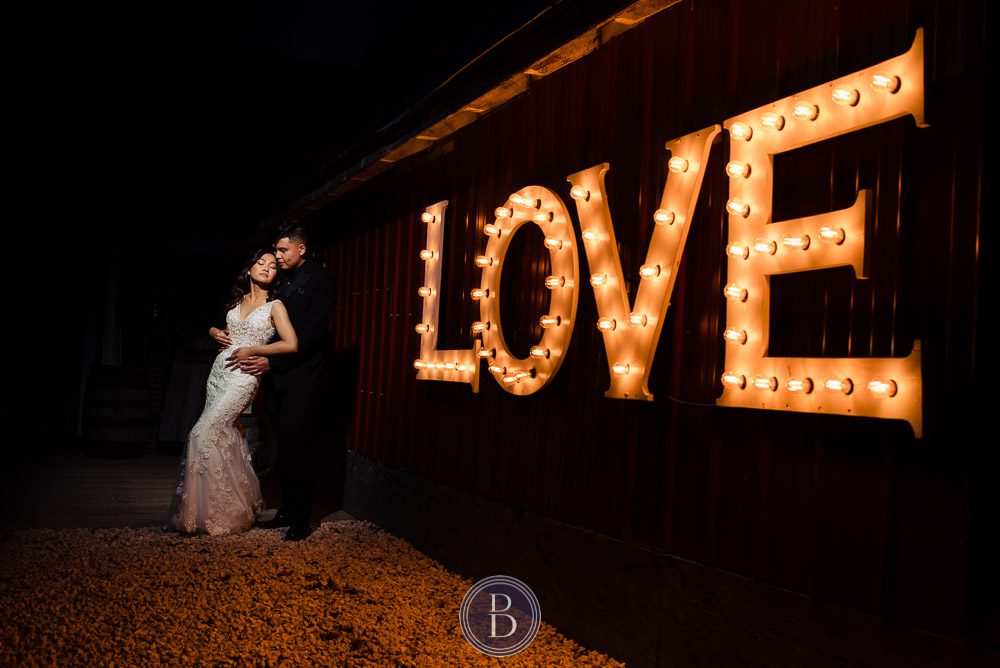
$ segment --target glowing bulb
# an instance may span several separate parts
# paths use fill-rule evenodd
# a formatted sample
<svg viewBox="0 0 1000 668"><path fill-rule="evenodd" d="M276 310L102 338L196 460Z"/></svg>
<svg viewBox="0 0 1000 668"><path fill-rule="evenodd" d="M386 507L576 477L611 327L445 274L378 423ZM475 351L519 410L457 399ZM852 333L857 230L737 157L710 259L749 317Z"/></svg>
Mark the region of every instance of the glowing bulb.
<svg viewBox="0 0 1000 668"><path fill-rule="evenodd" d="M488 369L491 373L499 375L505 373L505 368L495 364L488 365Z"/></svg>
<svg viewBox="0 0 1000 668"><path fill-rule="evenodd" d="M490 292L488 288L477 288L470 291L470 295L472 299L477 301L489 297Z"/></svg>
<svg viewBox="0 0 1000 668"><path fill-rule="evenodd" d="M840 379L832 378L825 380L824 385L825 389L832 392L841 392L846 395L850 395L853 390L853 381L849 378Z"/></svg>
<svg viewBox="0 0 1000 668"><path fill-rule="evenodd" d="M542 223L551 222L553 219L553 213L551 210L546 212L542 212L536 213L533 217L534 222Z"/></svg>
<svg viewBox="0 0 1000 668"><path fill-rule="evenodd" d="M475 259L475 264L481 268L485 268L493 265L495 259L490 256L477 256Z"/></svg>
<svg viewBox="0 0 1000 668"><path fill-rule="evenodd" d="M534 377L535 373L533 368L531 371L527 371L521 370L515 372L515 377L518 382L525 379L530 377Z"/></svg>
<svg viewBox="0 0 1000 668"><path fill-rule="evenodd" d="M801 392L805 394L811 393L813 389L813 381L807 377L805 378L790 378L786 383L786 389L790 392Z"/></svg>
<svg viewBox="0 0 1000 668"><path fill-rule="evenodd" d="M741 389L745 388L746 384L746 379L744 375L728 371L722 375L722 381L724 385Z"/></svg>
<svg viewBox="0 0 1000 668"><path fill-rule="evenodd" d="M799 101L794 105L792 114L794 118L800 121L810 121L814 120L818 117L819 111L818 107L810 102L804 101Z"/></svg>
<svg viewBox="0 0 1000 668"><path fill-rule="evenodd" d="M747 163L737 160L732 160L726 164L726 172L728 176L732 178L743 177L745 178L749 176L750 172L750 167Z"/></svg>
<svg viewBox="0 0 1000 668"><path fill-rule="evenodd" d="M899 389L895 381L891 380L884 381L880 379L873 379L868 384L868 388L871 393L878 397L894 397Z"/></svg>
<svg viewBox="0 0 1000 668"><path fill-rule="evenodd" d="M421 260L428 261L434 259L435 255L434 251L429 250L425 249L420 252L419 256L420 256Z"/></svg>
<svg viewBox="0 0 1000 668"><path fill-rule="evenodd" d="M537 359L546 359L550 357L550 349L540 346L536 345L531 348L529 352L530 356Z"/></svg>
<svg viewBox="0 0 1000 668"><path fill-rule="evenodd" d="M478 357L484 359L492 359L495 355L495 349L492 348L488 349L484 348L479 350Z"/></svg>
<svg viewBox="0 0 1000 668"><path fill-rule="evenodd" d="M656 265L643 265L640 269L640 277L643 279L651 279L660 276L660 267L657 263Z"/></svg>
<svg viewBox="0 0 1000 668"><path fill-rule="evenodd" d="M831 97L833 102L839 105L850 106L855 106L859 102L860 96L859 91L852 86L844 85L838 85L832 90Z"/></svg>
<svg viewBox="0 0 1000 668"><path fill-rule="evenodd" d="M426 363L421 359L416 359L413 364L414 368L418 369L423 369L426 365Z"/></svg>
<svg viewBox="0 0 1000 668"><path fill-rule="evenodd" d="M589 201L590 195L590 191L580 185L576 185L571 188L570 194L573 199L581 200L585 201Z"/></svg>
<svg viewBox="0 0 1000 668"><path fill-rule="evenodd" d="M776 391L778 387L778 381L776 377L756 376L753 381L754 388L763 389L772 391Z"/></svg>
<svg viewBox="0 0 1000 668"><path fill-rule="evenodd" d="M749 204L740 198L732 198L728 200L726 207L729 213L736 216L740 216L745 218L749 216L750 210Z"/></svg>
<svg viewBox="0 0 1000 668"><path fill-rule="evenodd" d="M875 91L881 93L887 93L894 94L900 89L900 79L896 76L883 73L877 73L872 76L870 87Z"/></svg>
<svg viewBox="0 0 1000 668"><path fill-rule="evenodd" d="M415 331L420 334L425 334L430 332L431 328L429 324L424 323L420 323L415 326Z"/></svg>
<svg viewBox="0 0 1000 668"><path fill-rule="evenodd" d="M757 238L754 243L753 247L754 251L763 254L774 255L777 249L777 245L774 241L764 238Z"/></svg>
<svg viewBox="0 0 1000 668"><path fill-rule="evenodd" d="M623 362L617 362L612 365L613 374L621 376L624 375L628 375L630 371L630 364Z"/></svg>
<svg viewBox="0 0 1000 668"><path fill-rule="evenodd" d="M668 168L671 172L680 173L686 172L688 170L689 164L688 160L682 157L674 156L668 162Z"/></svg>
<svg viewBox="0 0 1000 668"><path fill-rule="evenodd" d="M647 319L646 315L642 314L632 313L629 317L629 321L630 325L635 326L645 326L647 323Z"/></svg>
<svg viewBox="0 0 1000 668"><path fill-rule="evenodd" d="M424 298L429 297L433 294L433 290L429 287L423 286L418 289L418 295Z"/></svg>
<svg viewBox="0 0 1000 668"><path fill-rule="evenodd" d="M561 316L557 315L545 315L540 318L540 324L542 328L546 329L554 327L557 327L561 325Z"/></svg>
<svg viewBox="0 0 1000 668"><path fill-rule="evenodd" d="M565 276L550 276L545 279L545 286L550 289L554 289L562 287L565 285Z"/></svg>
<svg viewBox="0 0 1000 668"><path fill-rule="evenodd" d="M782 245L788 248L798 248L804 250L808 249L810 244L810 236L802 234L787 233L782 236Z"/></svg>
<svg viewBox="0 0 1000 668"><path fill-rule="evenodd" d="M563 242L561 239L551 236L547 236L544 240L545 247L551 250L560 250L563 246Z"/></svg>
<svg viewBox="0 0 1000 668"><path fill-rule="evenodd" d="M502 381L505 385L512 385L517 382L518 378L515 374L507 374L503 376Z"/></svg>
<svg viewBox="0 0 1000 668"><path fill-rule="evenodd" d="M421 214L421 218L422 222L430 224L435 222L436 217L429 212L425 212Z"/></svg>
<svg viewBox="0 0 1000 668"><path fill-rule="evenodd" d="M724 294L726 298L731 300L745 302L748 297L748 291L734 283L730 283L724 287Z"/></svg>
<svg viewBox="0 0 1000 668"><path fill-rule="evenodd" d="M514 203L529 208L538 208L541 203L539 199L528 196L526 195L514 194L510 196L509 200Z"/></svg>
<svg viewBox="0 0 1000 668"><path fill-rule="evenodd" d="M501 234L501 229L497 226L493 224L486 224L483 229L484 234L488 236L494 236L499 237Z"/></svg>
<svg viewBox="0 0 1000 668"><path fill-rule="evenodd" d="M583 232L582 236L585 242L595 242L598 238L597 234L593 231L588 229Z"/></svg>
<svg viewBox="0 0 1000 668"><path fill-rule="evenodd" d="M729 130L730 134L734 138L746 141L751 139L753 132L752 128L747 124L740 122L734 122Z"/></svg>
<svg viewBox="0 0 1000 668"><path fill-rule="evenodd" d="M675 220L675 215L672 211L664 209L657 209L654 213L653 218L655 223L660 225L673 224Z"/></svg>
<svg viewBox="0 0 1000 668"><path fill-rule="evenodd" d="M513 215L513 210L508 207L497 207L494 212L496 218L509 218Z"/></svg>
<svg viewBox="0 0 1000 668"><path fill-rule="evenodd" d="M747 259L749 255L749 247L733 242L732 242L727 245L726 250L727 254L733 257L743 259Z"/></svg>
<svg viewBox="0 0 1000 668"><path fill-rule="evenodd" d="M726 329L724 333L724 338L727 343L738 345L746 344L747 339L747 334L745 330L730 329Z"/></svg>
<svg viewBox="0 0 1000 668"><path fill-rule="evenodd" d="M774 112L765 112L762 116L760 122L762 127L769 130L779 131L782 130L785 124L785 120L783 116Z"/></svg>
<svg viewBox="0 0 1000 668"><path fill-rule="evenodd" d="M486 331L490 329L490 321L477 321L472 324L472 333L478 333Z"/></svg>
<svg viewBox="0 0 1000 668"><path fill-rule="evenodd" d="M607 282L607 274L593 274L590 279L590 284L596 287L605 285Z"/></svg>
<svg viewBox="0 0 1000 668"><path fill-rule="evenodd" d="M819 236L822 241L829 244L842 244L845 239L845 231L841 228L837 228L827 225L823 225L819 231Z"/></svg>
<svg viewBox="0 0 1000 668"><path fill-rule="evenodd" d="M597 323L597 328L602 331L615 331L617 324L615 319L607 317L600 317Z"/></svg>

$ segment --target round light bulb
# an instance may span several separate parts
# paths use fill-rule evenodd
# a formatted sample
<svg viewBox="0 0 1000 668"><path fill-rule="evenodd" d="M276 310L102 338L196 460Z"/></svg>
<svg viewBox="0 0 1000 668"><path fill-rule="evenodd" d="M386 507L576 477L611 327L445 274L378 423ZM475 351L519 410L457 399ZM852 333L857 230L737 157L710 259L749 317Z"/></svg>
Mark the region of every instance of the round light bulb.
<svg viewBox="0 0 1000 668"><path fill-rule="evenodd" d="M632 313L629 317L629 321L630 325L639 327L640 326L645 326L647 323L647 318L645 314Z"/></svg>
<svg viewBox="0 0 1000 668"><path fill-rule="evenodd" d="M664 209L658 209L654 212L653 219L656 224L664 225L673 224L675 220L675 215L672 211Z"/></svg>
<svg viewBox="0 0 1000 668"><path fill-rule="evenodd" d="M422 222L430 224L435 222L436 217L429 212L423 212L421 215Z"/></svg>
<svg viewBox="0 0 1000 668"><path fill-rule="evenodd" d="M831 97L833 102L839 105L846 106L853 106L857 105L860 99L860 92L852 86L844 85L838 85L832 90Z"/></svg>
<svg viewBox="0 0 1000 668"><path fill-rule="evenodd" d="M505 218L509 218L513 215L513 210L508 207L499 207L494 210L495 217L501 219Z"/></svg>
<svg viewBox="0 0 1000 668"><path fill-rule="evenodd" d="M565 284L565 276L550 276L545 279L545 286L550 289L562 288Z"/></svg>
<svg viewBox="0 0 1000 668"><path fill-rule="evenodd" d="M724 333L724 338L728 344L741 345L746 344L747 338L747 334L745 330L731 329L726 329Z"/></svg>
<svg viewBox="0 0 1000 668"><path fill-rule="evenodd" d="M583 187L584 186L576 185L570 189L570 194L573 199L585 201L589 201L590 197L590 191Z"/></svg>
<svg viewBox="0 0 1000 668"><path fill-rule="evenodd" d="M537 359L546 359L550 357L550 351L549 349L539 345L536 345L531 348L529 352L530 356Z"/></svg>
<svg viewBox="0 0 1000 668"><path fill-rule="evenodd" d="M868 388L871 393L878 397L892 397L896 395L898 390L898 387L895 381L889 380L873 379L868 384Z"/></svg>
<svg viewBox="0 0 1000 668"><path fill-rule="evenodd" d="M735 283L730 283L724 287L724 294L726 298L731 300L745 302L748 297L748 291Z"/></svg>
<svg viewBox="0 0 1000 668"><path fill-rule="evenodd" d="M811 378L805 377L807 378L790 378L786 383L786 389L790 392L801 392L805 394L811 393L813 389L813 382Z"/></svg>
<svg viewBox="0 0 1000 668"><path fill-rule="evenodd" d="M550 236L546 236L543 242L544 246L551 250L560 250L563 246L563 241L556 237Z"/></svg>
<svg viewBox="0 0 1000 668"><path fill-rule="evenodd" d="M686 158L675 156L668 161L668 168L671 172L682 173L688 171L689 163Z"/></svg>
<svg viewBox="0 0 1000 668"><path fill-rule="evenodd" d="M428 261L434 259L435 255L434 251L429 250L425 249L420 252L419 256L420 256L421 260Z"/></svg>
<svg viewBox="0 0 1000 668"><path fill-rule="evenodd" d="M492 359L495 355L495 349L491 348L487 349L488 348L484 348L479 350L478 354L479 358L486 359Z"/></svg>
<svg viewBox="0 0 1000 668"><path fill-rule="evenodd" d="M726 164L726 172L729 177L734 178L742 177L745 178L749 176L750 172L750 166L745 162L737 160L732 160Z"/></svg>
<svg viewBox="0 0 1000 668"><path fill-rule="evenodd" d="M736 139L745 141L749 141L752 137L753 131L751 126L742 122L734 122L731 126L729 130L731 136Z"/></svg>
<svg viewBox="0 0 1000 668"><path fill-rule="evenodd" d="M617 362L612 365L613 374L621 376L624 375L628 375L630 371L630 365L625 362Z"/></svg>
<svg viewBox="0 0 1000 668"><path fill-rule="evenodd" d="M785 124L785 120L783 116L774 112L765 112L761 117L760 123L763 128L768 130L781 131Z"/></svg>
<svg viewBox="0 0 1000 668"><path fill-rule="evenodd" d="M431 328L429 324L424 323L420 323L415 326L415 331L420 334L425 334L430 332Z"/></svg>
<svg viewBox="0 0 1000 668"><path fill-rule="evenodd" d="M617 324L615 318L604 317L600 317L597 322L597 328L602 331L614 331Z"/></svg>
<svg viewBox="0 0 1000 668"><path fill-rule="evenodd" d="M810 244L810 236L803 234L787 233L782 236L782 245L791 249L800 249L805 250L809 248Z"/></svg>
<svg viewBox="0 0 1000 668"><path fill-rule="evenodd" d="M825 225L819 229L819 238L825 243L838 245L843 243L846 236L845 231L841 228Z"/></svg>
<svg viewBox="0 0 1000 668"><path fill-rule="evenodd" d="M545 223L553 221L553 211L547 211L545 212L540 212L533 215L533 220L538 223Z"/></svg>
<svg viewBox="0 0 1000 668"><path fill-rule="evenodd" d="M477 288L470 291L470 295L472 299L477 301L489 297L489 288Z"/></svg>
<svg viewBox="0 0 1000 668"><path fill-rule="evenodd" d="M499 237L501 233L501 228L493 224L486 224L483 229L484 234L488 236L494 236Z"/></svg>
<svg viewBox="0 0 1000 668"><path fill-rule="evenodd" d="M853 388L853 381L849 378L840 379L834 378L825 380L824 385L825 389L832 392L840 392L846 395L852 394Z"/></svg>
<svg viewBox="0 0 1000 668"><path fill-rule="evenodd" d="M425 286L421 286L423 287L418 288L418 295L424 298L429 297L433 294L433 290L429 287Z"/></svg>
<svg viewBox="0 0 1000 668"><path fill-rule="evenodd" d="M490 321L477 321L472 324L472 332L476 333L480 333L486 331L490 329Z"/></svg>
<svg viewBox="0 0 1000 668"><path fill-rule="evenodd" d="M741 198L730 198L727 203L726 207L728 212L733 215L743 217L745 218L749 216L750 210L749 204Z"/></svg>
<svg viewBox="0 0 1000 668"><path fill-rule="evenodd" d="M418 369L423 369L426 365L426 363L421 359L416 359L413 364L414 368Z"/></svg>
<svg viewBox="0 0 1000 668"><path fill-rule="evenodd" d="M542 328L547 329L554 327L557 327L561 325L561 316L557 315L545 315L540 318L540 324Z"/></svg>
<svg viewBox="0 0 1000 668"><path fill-rule="evenodd" d="M590 279L590 284L596 287L605 285L607 282L607 274L593 274Z"/></svg>
<svg viewBox="0 0 1000 668"><path fill-rule="evenodd" d="M796 120L803 121L813 121L818 117L819 109L815 104L807 101L798 101L793 108L793 116Z"/></svg>
<svg viewBox="0 0 1000 668"><path fill-rule="evenodd" d="M724 385L741 389L746 388L746 379L744 375L729 371L727 371L722 376L722 381Z"/></svg>
<svg viewBox="0 0 1000 668"><path fill-rule="evenodd" d="M585 242L596 242L598 238L597 233L592 230L588 230L583 231L582 236Z"/></svg>
<svg viewBox="0 0 1000 668"><path fill-rule="evenodd" d="M753 381L754 388L766 390L776 391L778 387L778 381L776 377L756 376Z"/></svg>
<svg viewBox="0 0 1000 668"><path fill-rule="evenodd" d="M764 238L757 238L754 243L753 247L754 251L762 254L773 255L776 253L777 245L775 241Z"/></svg>
<svg viewBox="0 0 1000 668"><path fill-rule="evenodd" d="M493 265L494 261L494 257L482 255L475 258L475 264L481 268L485 268Z"/></svg>
<svg viewBox="0 0 1000 668"><path fill-rule="evenodd" d="M660 267L657 263L656 265L643 265L640 269L640 277L643 279L651 279L660 276Z"/></svg>
<svg viewBox="0 0 1000 668"><path fill-rule="evenodd" d="M899 77L885 73L877 73L872 75L870 86L873 90L879 93L885 93L894 94L900 89L900 81Z"/></svg>
<svg viewBox="0 0 1000 668"><path fill-rule="evenodd" d="M734 258L747 259L749 256L749 249L747 246L734 242L732 242L727 245L726 250L727 254Z"/></svg>

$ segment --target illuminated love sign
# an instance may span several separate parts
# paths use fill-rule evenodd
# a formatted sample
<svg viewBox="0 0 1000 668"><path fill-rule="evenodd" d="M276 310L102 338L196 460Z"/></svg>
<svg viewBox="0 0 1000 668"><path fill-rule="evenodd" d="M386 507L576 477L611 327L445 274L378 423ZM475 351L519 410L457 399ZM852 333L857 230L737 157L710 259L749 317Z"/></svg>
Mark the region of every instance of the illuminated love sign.
<svg viewBox="0 0 1000 668"><path fill-rule="evenodd" d="M629 303L604 185L607 162L567 176L591 275L580 279L574 224L560 196L544 187L530 185L512 194L482 231L488 238L485 253L475 259L482 272L481 284L469 295L480 304L480 320L471 326L476 341L472 350L440 351L435 348L446 201L429 206L420 218L427 224L425 281L419 292L424 299L420 357L415 363L419 379L470 383L478 391L480 359L506 391L520 395L533 394L552 381L570 344L581 280L588 281L594 293L611 379L606 397L650 400L649 375L707 164L712 140L722 129L714 125L666 143L671 156L653 232L634 304ZM724 169L730 178L728 265L728 284L720 287L727 300L725 339L726 363L718 405L908 420L918 438L922 431L922 382L918 340L909 356L901 358L821 358L768 356L769 282L772 275L850 265L858 278L865 278L866 229L869 222L871 192L860 190L853 207L788 221L771 221L774 155L910 114L924 128L923 35L921 28L908 52L871 67L725 120L731 159ZM526 360L513 357L504 342L498 295L504 256L513 234L530 222L542 228L554 273L544 281L551 294L548 312L541 316L543 335Z"/></svg>

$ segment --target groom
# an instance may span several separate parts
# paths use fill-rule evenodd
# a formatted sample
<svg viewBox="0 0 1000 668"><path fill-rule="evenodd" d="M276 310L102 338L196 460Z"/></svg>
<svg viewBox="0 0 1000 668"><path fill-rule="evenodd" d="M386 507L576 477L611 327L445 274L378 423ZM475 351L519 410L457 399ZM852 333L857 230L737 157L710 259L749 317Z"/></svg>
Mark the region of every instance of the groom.
<svg viewBox="0 0 1000 668"><path fill-rule="evenodd" d="M244 373L260 376L266 373L268 416L277 440L281 473L281 505L274 519L257 524L264 527L288 527L284 539L293 541L302 540L312 533L310 518L312 507L312 474L310 443L324 374L328 325L335 301L335 290L332 278L317 260L306 258L307 235L300 223L292 222L285 225L278 231L275 246L276 259L283 272L283 286L277 295L285 305L299 341L298 351L295 355L267 357L254 356L240 364Z"/></svg>

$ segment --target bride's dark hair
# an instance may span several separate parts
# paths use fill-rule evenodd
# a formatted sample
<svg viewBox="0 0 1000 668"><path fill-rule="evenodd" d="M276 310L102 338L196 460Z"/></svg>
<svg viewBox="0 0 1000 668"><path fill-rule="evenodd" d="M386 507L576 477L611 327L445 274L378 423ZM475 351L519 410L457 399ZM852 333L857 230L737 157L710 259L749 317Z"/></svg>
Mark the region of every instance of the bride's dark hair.
<svg viewBox="0 0 1000 668"><path fill-rule="evenodd" d="M264 247L257 250L249 261L241 270L233 284L227 304L227 308L232 308L241 302L244 296L250 292L251 281L249 276L249 272L259 259L266 254L275 255L275 251L271 248ZM275 280L268 286L267 293L267 301L271 301L276 298L280 275L280 267L276 273Z"/></svg>

